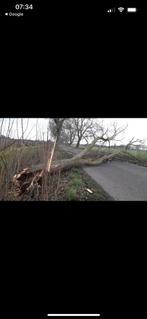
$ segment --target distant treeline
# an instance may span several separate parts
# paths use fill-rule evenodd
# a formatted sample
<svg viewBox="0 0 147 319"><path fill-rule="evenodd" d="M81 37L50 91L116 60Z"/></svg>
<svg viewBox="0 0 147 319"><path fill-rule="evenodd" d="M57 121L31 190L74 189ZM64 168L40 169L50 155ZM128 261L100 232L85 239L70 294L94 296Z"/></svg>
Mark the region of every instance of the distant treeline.
<svg viewBox="0 0 147 319"><path fill-rule="evenodd" d="M48 143L47 141L36 140L32 140L24 139L25 140L20 139L16 139L8 137L6 137L2 135L0 135L0 149L2 149L6 147L8 147L12 145L14 145L16 147L21 147L23 145L27 146L36 145L41 144L39 145L46 143L52 144L52 143L49 139Z"/></svg>

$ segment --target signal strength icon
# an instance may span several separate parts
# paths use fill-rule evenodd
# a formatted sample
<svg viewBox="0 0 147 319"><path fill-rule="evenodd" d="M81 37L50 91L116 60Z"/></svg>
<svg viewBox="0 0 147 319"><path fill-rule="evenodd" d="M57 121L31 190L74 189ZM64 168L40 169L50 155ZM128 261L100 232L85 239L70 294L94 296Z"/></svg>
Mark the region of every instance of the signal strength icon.
<svg viewBox="0 0 147 319"><path fill-rule="evenodd" d="M107 12L110 13L115 12L115 8L111 8L113 9L108 9Z"/></svg>

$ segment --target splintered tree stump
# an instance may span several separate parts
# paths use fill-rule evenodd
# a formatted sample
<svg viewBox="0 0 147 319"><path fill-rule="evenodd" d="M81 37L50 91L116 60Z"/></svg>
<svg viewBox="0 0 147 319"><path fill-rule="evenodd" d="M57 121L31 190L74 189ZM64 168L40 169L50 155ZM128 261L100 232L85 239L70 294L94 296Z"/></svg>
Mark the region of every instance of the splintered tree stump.
<svg viewBox="0 0 147 319"><path fill-rule="evenodd" d="M14 176L12 181L15 188L17 189L18 195L19 196L23 194L31 191L36 187L40 188L43 174L40 170L36 172L31 171L31 169L29 168L25 168L24 170L19 173L15 175Z"/></svg>

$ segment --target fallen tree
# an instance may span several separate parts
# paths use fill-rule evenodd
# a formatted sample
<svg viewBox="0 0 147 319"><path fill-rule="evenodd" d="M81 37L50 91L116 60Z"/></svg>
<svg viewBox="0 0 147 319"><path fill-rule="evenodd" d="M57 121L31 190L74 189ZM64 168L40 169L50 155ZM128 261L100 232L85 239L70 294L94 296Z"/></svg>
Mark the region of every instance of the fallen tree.
<svg viewBox="0 0 147 319"><path fill-rule="evenodd" d="M26 168L21 172L13 177L13 184L20 190L19 194L21 194L25 192L31 192L36 188L40 188L43 181L43 178L50 174L56 173L60 172L64 170L67 170L73 167L87 166L88 165L92 166L96 166L100 165L105 162L111 160L118 154L121 152L120 150L112 153L114 154L105 155L100 158L93 160L90 158L85 159L84 156L85 155L94 147L98 140L100 140L104 142L104 143L108 141L108 135L107 137L108 130L104 130L104 128L100 126L101 135L97 136L92 140L94 141L83 150L69 159L60 160L54 161L53 158L57 141L57 138L56 138L51 154L50 158L47 160L47 164L42 164L30 167L31 168ZM124 130L124 128L115 129L114 133L110 137L109 135L109 140L115 139L114 138Z"/></svg>
<svg viewBox="0 0 147 319"><path fill-rule="evenodd" d="M41 187L43 179L46 175L56 173L67 170L71 169L73 167L92 166L96 166L100 165L105 162L112 160L115 156L121 152L122 151L118 151L112 154L106 155L105 155L100 158L96 160L79 158L74 157L70 159L60 160L62 161L53 162L49 173L45 168L44 170L43 164L37 165L33 167L29 168L26 168L18 174L16 174L13 178L13 183L19 190L18 194L20 195L25 192L31 192L35 189L37 189Z"/></svg>

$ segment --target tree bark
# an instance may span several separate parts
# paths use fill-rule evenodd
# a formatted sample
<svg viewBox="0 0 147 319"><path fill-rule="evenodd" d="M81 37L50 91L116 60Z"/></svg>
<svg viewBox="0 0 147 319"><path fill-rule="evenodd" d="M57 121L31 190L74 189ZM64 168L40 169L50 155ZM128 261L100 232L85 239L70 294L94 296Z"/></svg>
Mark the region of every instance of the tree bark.
<svg viewBox="0 0 147 319"><path fill-rule="evenodd" d="M76 148L79 148L81 140L81 138L79 138L76 145Z"/></svg>
<svg viewBox="0 0 147 319"><path fill-rule="evenodd" d="M113 159L116 155L120 153L122 151L118 151L114 153L109 155L105 155L100 158L96 160L88 159L83 159L82 157L78 157L77 155L70 159L60 160L62 161L53 162L49 172L47 171L49 170L45 169L43 164L37 165L29 169L29 168L25 169L21 172L13 177L13 183L20 189L19 193L21 196L24 192L28 192L33 190L35 186L40 187L43 177L49 174L57 173L62 171L71 169L72 167L91 166L98 166L105 162L106 162Z"/></svg>

